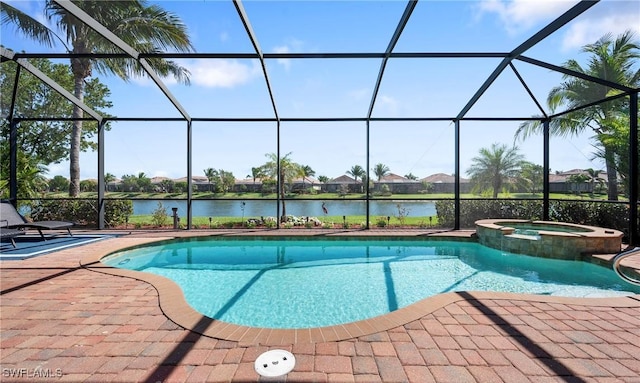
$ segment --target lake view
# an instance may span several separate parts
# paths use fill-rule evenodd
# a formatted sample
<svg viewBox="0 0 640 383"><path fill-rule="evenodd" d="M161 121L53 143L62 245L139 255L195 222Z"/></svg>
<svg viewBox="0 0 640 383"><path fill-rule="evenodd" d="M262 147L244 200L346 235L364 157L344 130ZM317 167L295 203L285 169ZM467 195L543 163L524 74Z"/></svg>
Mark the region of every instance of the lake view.
<svg viewBox="0 0 640 383"><path fill-rule="evenodd" d="M276 201L270 200L257 200L245 201L229 200L192 200L193 216L218 217L261 217L276 216ZM324 216L322 205L324 201L328 216L350 216L357 215L362 216L366 215L366 201L312 200L301 201L291 200L286 202L286 214L297 216L314 216L320 218ZM398 204L402 209L406 209L406 216L410 217L431 216L436 216L435 204L431 201L411 201L375 200L370 202L370 216L398 216ZM158 201L150 200L133 200L134 215L151 215L158 205ZM162 205L171 216L173 207L178 207L178 216L186 216L187 201L173 201L161 200Z"/></svg>

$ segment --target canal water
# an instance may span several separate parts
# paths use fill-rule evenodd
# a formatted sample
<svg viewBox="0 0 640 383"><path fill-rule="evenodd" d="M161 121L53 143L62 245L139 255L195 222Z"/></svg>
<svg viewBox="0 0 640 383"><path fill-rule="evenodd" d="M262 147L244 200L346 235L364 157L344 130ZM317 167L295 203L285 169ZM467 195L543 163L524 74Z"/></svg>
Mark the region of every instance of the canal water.
<svg viewBox="0 0 640 383"><path fill-rule="evenodd" d="M277 202L272 200L268 201L260 200L241 201L235 200L192 200L193 216L218 217L275 217L277 212ZM324 217L325 213L323 209L323 203L329 216L352 216L357 215L362 216L366 215L366 202L349 200L330 200L326 201L318 200L291 200L286 202L286 215ZM401 215L408 217L436 216L435 202L429 201L384 200L371 200L370 205L370 216L389 216L393 217ZM156 200L133 200L134 215L151 215L158 207L159 201L168 214L172 215L172 208L177 207L179 216L187 216L187 206L186 201Z"/></svg>

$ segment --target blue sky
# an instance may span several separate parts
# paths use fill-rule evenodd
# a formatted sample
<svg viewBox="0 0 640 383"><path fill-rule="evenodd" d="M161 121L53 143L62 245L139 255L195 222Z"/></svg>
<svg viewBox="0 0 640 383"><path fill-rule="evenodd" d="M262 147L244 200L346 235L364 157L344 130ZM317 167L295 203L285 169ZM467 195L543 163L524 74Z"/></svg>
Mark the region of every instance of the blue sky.
<svg viewBox="0 0 640 383"><path fill-rule="evenodd" d="M384 52L407 3L395 1L248 1L242 2L263 53ZM524 1L481 0L475 1L419 1L393 52L509 52L574 5L576 1ZM366 117L382 60L376 59L291 59L267 61L266 66L280 118L329 117ZM451 117L457 115L501 59L389 59L372 117ZM191 117L275 117L258 60L220 59L180 61L191 73L191 87L178 84L170 78L164 81ZM119 177L144 171L149 176L181 177L186 175L186 122L115 122L106 137L106 171ZM371 122L369 164L385 163L393 173L403 175L411 173L421 178L437 172L453 174L453 124L449 121L432 122ZM319 176L338 177L357 164L366 167L366 134L364 122L301 123L284 121L281 125L281 152L301 164L311 166ZM193 122L193 173L200 176L207 167L232 171L237 178L243 178L266 161L265 153L276 152L276 123ZM608 33L615 35L632 28L640 37L640 2L603 0L524 55L561 66L570 57L583 62L587 58L579 49ZM253 48L231 1L159 1L161 6L179 15L187 25L197 52L253 53ZM179 113L149 79L133 79L127 83L113 76L99 76L111 90L114 107L108 112L119 117L181 117ZM540 113L511 70L505 70L466 116L470 117L527 117ZM497 142L512 145L518 122L462 122L462 169L464 173L479 149ZM578 168L605 168L601 161L593 159L588 132L577 138L551 139L551 171ZM543 105L550 89L562 81L558 74L518 61L513 64ZM12 28L2 25L0 42L14 51L41 52L63 52L63 46L47 49L15 35ZM541 136L516 143L529 161L542 164ZM96 153L85 153L80 161L82 178L97 177ZM41 19L42 1L9 1L13 5ZM68 175L68 162L49 165L49 175Z"/></svg>

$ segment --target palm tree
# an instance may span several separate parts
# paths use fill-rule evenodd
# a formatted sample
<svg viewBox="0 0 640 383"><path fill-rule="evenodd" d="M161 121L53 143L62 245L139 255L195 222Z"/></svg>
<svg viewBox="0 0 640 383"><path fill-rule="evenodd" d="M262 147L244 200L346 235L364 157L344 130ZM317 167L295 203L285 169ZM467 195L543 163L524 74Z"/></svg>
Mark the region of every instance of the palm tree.
<svg viewBox="0 0 640 383"><path fill-rule="evenodd" d="M587 180L588 182L590 178L588 175L584 174L572 174L572 175L568 177L566 181L569 185L569 189L572 189L572 185L576 194L580 194L581 188L580 184L581 185L585 183Z"/></svg>
<svg viewBox="0 0 640 383"><path fill-rule="evenodd" d="M151 181L144 172L139 172L137 179L137 182L139 189L140 192L149 191L151 188Z"/></svg>
<svg viewBox="0 0 640 383"><path fill-rule="evenodd" d="M634 88L640 84L640 70L633 68L640 57L640 45L633 41L634 35L630 30L613 39L611 34L604 35L595 43L584 46L582 51L591 55L586 68L582 67L576 60L568 60L563 66L574 71ZM602 156L605 161L608 180L608 200L618 200L616 161L615 148L602 138L615 132L615 123L620 113L624 109L623 100L618 99L579 110L550 121L550 133L559 136L575 136L590 128L595 133L595 137L602 149ZM551 90L546 101L553 112L561 106L571 109L594 102L619 93L616 89L567 75L563 75L564 82ZM539 121L529 121L520 125L515 136L525 138L534 133L541 132L543 124Z"/></svg>
<svg viewBox="0 0 640 383"><path fill-rule="evenodd" d="M626 111L615 121L611 124L612 130L606 133L598 135L598 140L607 144L602 146L614 148L616 169L618 175L625 194L629 193L631 185L630 162L629 152L628 148L630 140L630 116L629 109L626 107ZM606 157L603 148L598 148L594 154L595 157L605 159ZM604 180L601 181L600 188L606 186ZM640 188L640 178L637 181ZM638 152L640 155L640 148Z"/></svg>
<svg viewBox="0 0 640 383"><path fill-rule="evenodd" d="M252 167L251 169L251 173L252 172L250 176L252 178L254 185L255 183L257 178L260 178L264 176L262 167Z"/></svg>
<svg viewBox="0 0 640 383"><path fill-rule="evenodd" d="M410 180L418 180L418 178L415 174L414 176L410 171L410 173L404 176L406 178Z"/></svg>
<svg viewBox="0 0 640 383"><path fill-rule="evenodd" d="M521 187L527 190L533 195L543 188L544 175L544 170L543 166L532 163L527 161L523 161L521 165L521 171L519 179L517 180Z"/></svg>
<svg viewBox="0 0 640 383"><path fill-rule="evenodd" d="M36 157L26 155L25 153L19 152L17 156L18 167L17 167L19 183L18 184L18 195L30 198L34 198L47 189L47 181L44 175L49 169L38 162ZM7 158L9 154L3 147L0 154L2 160L0 163L0 198L9 198L9 180L6 178L8 174L8 158L5 161L5 155ZM20 205L27 202L19 202Z"/></svg>
<svg viewBox="0 0 640 383"><path fill-rule="evenodd" d="M162 192L173 192L175 184L173 180L168 179L164 179L159 183L160 189L161 187Z"/></svg>
<svg viewBox="0 0 640 383"><path fill-rule="evenodd" d="M290 157L291 151L278 161L278 157L276 153L269 153L265 156L269 158L269 161L262 166L265 176L279 181L279 191L282 203L282 221L286 215L285 192L285 183L290 182L294 179L302 175L302 166L292 161ZM278 171L278 162L279 164L279 174Z"/></svg>
<svg viewBox="0 0 640 383"><path fill-rule="evenodd" d="M466 173L471 176L471 181L481 190L491 189L493 193L493 198L497 198L498 193L502 190L502 187L510 181L517 180L525 156L518 153L519 149L515 146L508 148L505 144L493 143L490 149L485 148L481 148L479 152L479 156L472 158L472 164Z"/></svg>
<svg viewBox="0 0 640 383"><path fill-rule="evenodd" d="M375 167L372 169L374 173L377 177L378 181L380 181L382 177L388 175L390 170L389 167L381 163L379 163L373 166Z"/></svg>
<svg viewBox="0 0 640 383"><path fill-rule="evenodd" d="M594 193L596 189L596 183L598 186L602 186L603 180L600 176L601 170L595 170L591 168L589 168L585 170L589 178L588 181L590 185L590 193Z"/></svg>
<svg viewBox="0 0 640 383"><path fill-rule="evenodd" d="M204 174L207 179L209 183L209 191L213 191L213 186L212 188L213 181L219 177L218 171L212 168L208 168L203 170Z"/></svg>
<svg viewBox="0 0 640 383"><path fill-rule="evenodd" d="M360 187L357 184L358 177L360 177L362 181L366 176L366 171L359 165L354 165L348 172L347 170L347 174L353 176L355 183L356 183L356 187Z"/></svg>
<svg viewBox="0 0 640 383"><path fill-rule="evenodd" d="M307 165L303 165L305 166L301 166L300 171L303 178L303 189L304 187L304 182L308 177L312 177L315 176L316 172L309 166ZM313 187L313 181L311 181L311 187Z"/></svg>
<svg viewBox="0 0 640 383"><path fill-rule="evenodd" d="M232 172L223 170L224 169L220 169L218 173L223 192L225 193L232 190L235 184L235 177Z"/></svg>
<svg viewBox="0 0 640 383"><path fill-rule="evenodd" d="M361 180L366 174L365 170L359 165L354 165L350 170L346 172L346 174L351 175L354 179L357 183L357 181L360 176Z"/></svg>
<svg viewBox="0 0 640 383"><path fill-rule="evenodd" d="M106 173L104 177L105 189L105 191L108 191L108 185L110 182L114 182L116 179L115 175L114 175L111 173Z"/></svg>
<svg viewBox="0 0 640 383"><path fill-rule="evenodd" d="M185 24L175 15L166 11L157 5L147 5L146 0L110 1L76 1L83 11L111 31L136 50L143 53L154 53L170 50L181 52L190 52L194 50L190 42ZM45 16L51 24L58 27L58 33L6 3L2 2L0 10L2 24L13 23L18 31L25 36L49 47L54 46L56 41L60 41L70 54L79 55L93 53L121 53L120 49L52 0L46 0L44 8ZM75 56L70 59L74 80L74 96L80 100L84 100L85 79L91 76L94 70L102 74L114 74L126 80L133 76L141 76L146 74L144 68L132 59L118 59L114 58L99 60L86 57ZM72 117L74 118L70 146L70 178L69 195L73 197L78 196L80 175L79 155L81 147L83 110L74 105ZM173 61L155 58L147 61L160 76L173 76L180 82L188 84L188 71Z"/></svg>

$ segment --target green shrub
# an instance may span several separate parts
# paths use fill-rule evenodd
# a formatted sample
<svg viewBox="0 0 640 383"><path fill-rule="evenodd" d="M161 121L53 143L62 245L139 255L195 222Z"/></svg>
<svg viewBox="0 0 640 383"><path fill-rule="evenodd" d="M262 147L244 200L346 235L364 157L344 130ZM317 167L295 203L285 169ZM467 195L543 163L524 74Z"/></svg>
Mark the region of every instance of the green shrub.
<svg viewBox="0 0 640 383"><path fill-rule="evenodd" d="M108 227L115 227L119 225L123 224L127 222L129 217L133 214L133 201L129 200L105 200L105 225Z"/></svg>
<svg viewBox="0 0 640 383"><path fill-rule="evenodd" d="M53 220L68 221L73 222L77 225L91 227L98 227L98 204L96 200L76 199L51 199L34 201L29 205L30 211L28 217L35 221ZM128 218L133 212L133 202L129 200L105 200L105 223L107 227L113 227L126 222Z"/></svg>
<svg viewBox="0 0 640 383"><path fill-rule="evenodd" d="M405 224L406 219L408 216L410 212L410 210L404 207L400 204L397 204L396 206L398 214L394 217L399 220L400 225L404 226Z"/></svg>
<svg viewBox="0 0 640 383"><path fill-rule="evenodd" d="M378 217L376 221L376 226L380 228L383 228L387 226L388 222L386 218L384 217Z"/></svg>
<svg viewBox="0 0 640 383"><path fill-rule="evenodd" d="M475 221L482 219L488 219L495 218L540 220L542 216L542 202L535 200L491 200L480 199L476 200L464 200L460 201L460 228L471 228L475 227ZM439 200L435 204L439 226L446 227L453 227L455 218L454 204L454 200Z"/></svg>
<svg viewBox="0 0 640 383"><path fill-rule="evenodd" d="M438 216L438 221L442 227L453 227L455 220L454 201L450 200L439 200L435 202L436 215Z"/></svg>
<svg viewBox="0 0 640 383"><path fill-rule="evenodd" d="M569 222L579 224L586 224L589 220L589 212L583 208L585 206L577 201L552 201L550 204L550 209L549 216L550 220L562 222Z"/></svg>
<svg viewBox="0 0 640 383"><path fill-rule="evenodd" d="M629 234L629 205L625 203L598 202L590 201L585 202L577 201L551 201L549 218L553 221L566 222L609 228L621 231L625 234L624 240L628 240Z"/></svg>
<svg viewBox="0 0 640 383"><path fill-rule="evenodd" d="M96 225L98 212L94 201L77 199L55 199L53 200L44 200L34 201L31 205L31 210L28 217L35 221L57 220L75 222L77 225L90 226Z"/></svg>
<svg viewBox="0 0 640 383"><path fill-rule="evenodd" d="M158 201L156 209L153 211L152 216L152 223L156 226L158 227L162 227L166 225L169 216L166 210L160 201L159 203Z"/></svg>

